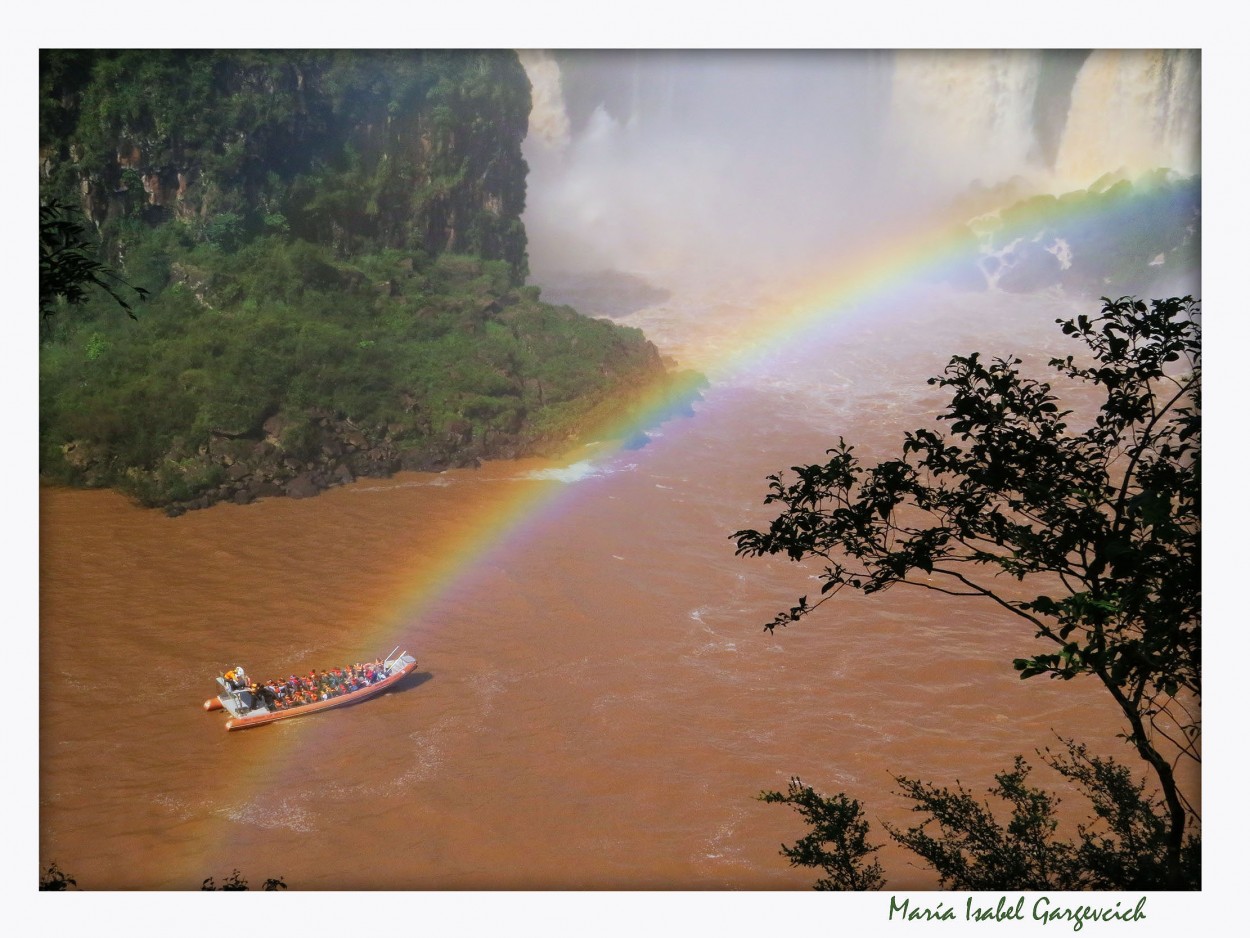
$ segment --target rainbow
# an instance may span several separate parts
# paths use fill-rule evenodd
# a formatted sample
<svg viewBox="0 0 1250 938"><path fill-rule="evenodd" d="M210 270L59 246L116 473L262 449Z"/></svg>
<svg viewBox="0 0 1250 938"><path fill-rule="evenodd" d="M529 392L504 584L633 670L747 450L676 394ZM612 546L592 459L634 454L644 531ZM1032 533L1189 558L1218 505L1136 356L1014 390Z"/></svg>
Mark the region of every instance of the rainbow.
<svg viewBox="0 0 1250 938"><path fill-rule="evenodd" d="M400 644L420 659L419 630L414 631L439 600L466 586L474 573L531 540L538 527L574 509L580 498L593 497L594 488L567 482L602 467L676 412L687 412L709 385L713 388L764 366L772 355L828 338L830 331L859 315L866 306L974 263L981 246L967 224L946 216L874 246L839 258L831 269L794 288L789 296L754 311L745 321L734 324L735 330L714 361L699 364L705 374L682 373L647 390L627 415L605 421L592 436L601 441L568 457L561 468L510 483L502 496L482 504L465 504L455 536L441 545L435 560L419 563L401 595L380 602L374 618L378 625L359 637L359 654L370 658ZM1103 199L1037 200L1025 211L1015 211L1008 222L997 216L981 216L978 225L994 228L995 244L1034 237L1038 230L1061 222L1066 226L1112 223L1123 200L1110 206ZM266 777L279 786L292 768L300 734L279 734ZM327 727L332 719L324 721L317 738L333 737L338 730ZM678 424L670 423L668 437L680 432ZM1130 198L1150 198L1149 189Z"/></svg>
<svg viewBox="0 0 1250 938"><path fill-rule="evenodd" d="M1093 197L1033 198L1005 217L997 212L980 215L970 227L966 215L946 214L903 234L839 259L832 269L793 289L790 296L758 310L738 328L716 361L699 364L705 375L683 373L648 390L626 417L606 422L592 436L601 441L588 461L583 451L577 454L578 465L605 463L669 417L690 407L708 383L713 386L755 369L776 353L822 338L831 329L855 316L861 306L923 282L940 280L955 268L968 269L982 247L973 231L992 233L994 243L1001 245L1062 224L1066 230L1116 223L1116 213L1148 203L1159 191L1149 184L1130 188L1127 193L1108 190ZM439 560L421 571L376 640L398 636L438 598L452 589L480 563L524 541L527 531L550 514L566 511L579 486L564 484L557 473L540 484L521 484L502 505L467 509L461 534L444 548Z"/></svg>

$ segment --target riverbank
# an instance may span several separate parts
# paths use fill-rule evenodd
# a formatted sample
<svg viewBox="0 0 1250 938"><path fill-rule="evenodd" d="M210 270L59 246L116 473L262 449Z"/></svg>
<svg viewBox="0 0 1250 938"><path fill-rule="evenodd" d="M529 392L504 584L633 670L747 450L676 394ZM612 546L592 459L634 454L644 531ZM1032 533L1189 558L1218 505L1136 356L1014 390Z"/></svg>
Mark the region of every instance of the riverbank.
<svg viewBox="0 0 1250 938"><path fill-rule="evenodd" d="M480 467L484 461L505 461L537 456L555 458L590 440L634 436L676 412L687 411L707 382L696 372L667 370L662 364L611 392L580 402L580 407L554 426L523 425L513 432L481 427L466 421L455 422L439 434L419 435L402 423L362 426L348 418L318 409L294 416L276 414L263 422L259 431L235 434L217 431L193 453L171 453L162 474L145 473L131 468L123 474L124 483L116 486L107 449L87 443L68 443L63 448L65 462L73 469L78 488L115 488L147 507L161 508L172 517L225 502L241 505L271 497L307 498L361 478L387 478L404 471L431 472Z"/></svg>

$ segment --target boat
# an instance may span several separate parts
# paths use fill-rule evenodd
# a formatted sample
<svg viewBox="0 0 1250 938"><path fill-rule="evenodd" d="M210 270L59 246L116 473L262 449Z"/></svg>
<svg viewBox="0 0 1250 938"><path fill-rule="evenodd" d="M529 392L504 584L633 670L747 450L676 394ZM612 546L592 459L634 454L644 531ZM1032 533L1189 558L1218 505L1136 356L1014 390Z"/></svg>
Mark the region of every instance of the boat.
<svg viewBox="0 0 1250 938"><path fill-rule="evenodd" d="M205 701L203 706L206 711L224 710L231 715L225 726L227 731L249 728L352 704L378 695L393 687L416 668L417 661L405 651L396 655L397 647L382 662L381 667L375 670L375 680L354 688L341 690L333 696L307 703L283 706L277 701L252 694L246 687L236 682L235 678L243 673L241 667L215 678L221 690L217 696Z"/></svg>

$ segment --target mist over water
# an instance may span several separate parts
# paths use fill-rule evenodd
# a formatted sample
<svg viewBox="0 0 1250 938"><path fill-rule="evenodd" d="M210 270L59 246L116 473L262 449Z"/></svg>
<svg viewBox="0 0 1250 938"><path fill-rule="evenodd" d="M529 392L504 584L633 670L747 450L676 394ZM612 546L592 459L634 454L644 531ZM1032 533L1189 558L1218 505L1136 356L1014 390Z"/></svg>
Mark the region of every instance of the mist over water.
<svg viewBox="0 0 1250 938"><path fill-rule="evenodd" d="M841 253L930 223L934 214L965 204L964 219L1028 195L1083 190L1105 173L1137 174L1163 166L1185 176L1198 172L1199 77L1197 52L885 51L690 51L525 53L522 59L534 87L534 108L525 153L530 169L526 222L534 283L552 283L571 271L621 270L671 286L676 283L775 281L834 264Z"/></svg>
<svg viewBox="0 0 1250 938"><path fill-rule="evenodd" d="M868 207L860 192L841 181L872 178L872 153L884 128L878 116L888 97L888 62L878 53L864 53L835 58L791 53L571 53L560 57L561 96L568 129L564 136L532 137L525 150L531 173L527 217L534 271L612 266L627 270L672 271L695 262L727 269L744 257L765 264L788 260L808 241L827 238ZM847 135L861 138L850 147L838 141ZM821 114L822 120L804 120L804 115Z"/></svg>

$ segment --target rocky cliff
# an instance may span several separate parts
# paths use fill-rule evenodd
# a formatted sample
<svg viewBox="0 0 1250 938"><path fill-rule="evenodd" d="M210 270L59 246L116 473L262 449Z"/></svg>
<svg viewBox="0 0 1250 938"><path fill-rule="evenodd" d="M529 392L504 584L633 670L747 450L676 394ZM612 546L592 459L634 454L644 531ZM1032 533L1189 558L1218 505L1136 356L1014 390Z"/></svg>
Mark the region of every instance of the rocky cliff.
<svg viewBox="0 0 1250 938"><path fill-rule="evenodd" d="M508 262L518 283L526 273L525 236L519 217L524 208L526 167L520 151L530 108L529 83L515 55L507 52L177 51L46 51L41 59L41 168L44 193L78 201L103 234L116 260L123 258L131 224L181 223L189 237L230 246L254 234L277 231L331 247L340 257L383 248L467 253Z"/></svg>
<svg viewBox="0 0 1250 938"><path fill-rule="evenodd" d="M594 431L670 381L656 349L641 333L542 302L536 288L525 287L525 165L520 152L529 113L529 83L514 54L501 52L250 52L70 51L41 56L41 195L81 207L109 265L148 296L132 322L109 296L52 310L42 323L40 354L41 474L67 484L111 486L174 513L224 500L247 502L266 495L306 496L357 476L475 464L478 459L559 452L581 433Z"/></svg>

